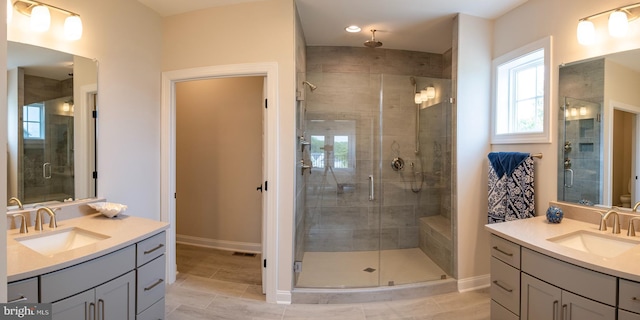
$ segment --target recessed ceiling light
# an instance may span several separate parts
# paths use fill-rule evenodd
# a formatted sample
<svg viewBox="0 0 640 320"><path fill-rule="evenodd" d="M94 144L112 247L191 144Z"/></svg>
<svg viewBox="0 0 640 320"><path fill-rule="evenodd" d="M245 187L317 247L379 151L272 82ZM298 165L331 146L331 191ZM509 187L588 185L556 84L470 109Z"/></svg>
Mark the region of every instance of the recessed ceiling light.
<svg viewBox="0 0 640 320"><path fill-rule="evenodd" d="M344 29L348 32L354 33L357 32L359 32L361 31L361 28L355 25L351 25L353 26L349 26Z"/></svg>

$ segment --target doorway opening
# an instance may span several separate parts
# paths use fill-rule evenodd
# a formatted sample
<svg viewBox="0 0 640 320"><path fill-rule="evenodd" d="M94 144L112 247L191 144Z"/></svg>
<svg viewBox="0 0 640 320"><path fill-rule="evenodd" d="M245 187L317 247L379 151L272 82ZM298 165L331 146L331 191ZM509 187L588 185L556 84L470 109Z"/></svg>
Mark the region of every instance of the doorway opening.
<svg viewBox="0 0 640 320"><path fill-rule="evenodd" d="M262 197L262 217L261 244L263 286L266 296L266 301L273 303L278 300L278 291L276 286L277 274L279 264L278 259L277 233L278 209L277 192L281 188L277 176L278 154L281 148L278 139L278 125L279 107L277 96L278 79L277 75L278 67L277 63L269 62L215 66L171 71L164 72L162 76L161 148L161 220L170 224L167 233L167 283L175 282L177 273L176 254L176 103L176 85L181 82L195 80L250 76L259 76L265 78L264 95L269 102L269 108L264 110L264 118L263 157L262 162L264 183L268 182L268 191L266 187Z"/></svg>

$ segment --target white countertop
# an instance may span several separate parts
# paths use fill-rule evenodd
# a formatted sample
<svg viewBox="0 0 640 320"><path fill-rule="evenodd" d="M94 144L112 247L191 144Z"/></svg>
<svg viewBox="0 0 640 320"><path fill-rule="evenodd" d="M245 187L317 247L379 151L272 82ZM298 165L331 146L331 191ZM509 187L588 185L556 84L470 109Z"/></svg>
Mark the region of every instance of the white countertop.
<svg viewBox="0 0 640 320"><path fill-rule="evenodd" d="M626 236L626 230L622 230L620 234L612 234L611 227L606 231L598 231L598 225L565 218L558 224L548 223L545 216L539 216L533 218L485 225L486 229L491 233L530 249L541 253L588 269L635 281L640 281L640 236L632 237ZM637 241L639 245L632 248L613 258L607 258L569 248L546 239L574 232L584 230Z"/></svg>
<svg viewBox="0 0 640 320"><path fill-rule="evenodd" d="M110 237L86 246L49 256L45 256L22 245L16 239L23 237L30 237L37 234L51 232L47 223L43 224L45 231L35 231L31 226L28 234L20 234L18 229L7 230L7 281L10 282L36 276L80 263L109 253L128 246L164 230L168 228L168 223L138 217L122 215L112 218L108 218L99 213L77 218L58 221L58 230L76 227L109 236Z"/></svg>

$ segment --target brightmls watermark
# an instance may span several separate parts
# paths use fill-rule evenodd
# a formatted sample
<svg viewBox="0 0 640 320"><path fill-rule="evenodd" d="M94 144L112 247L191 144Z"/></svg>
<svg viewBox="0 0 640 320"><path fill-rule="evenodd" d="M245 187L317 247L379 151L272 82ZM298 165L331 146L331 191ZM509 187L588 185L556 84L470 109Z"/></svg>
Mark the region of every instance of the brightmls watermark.
<svg viewBox="0 0 640 320"><path fill-rule="evenodd" d="M52 307L51 303L44 303L40 304L34 303L29 304L21 303L14 303L8 304L4 303L0 303L0 320L7 320L24 319L33 320L52 320Z"/></svg>

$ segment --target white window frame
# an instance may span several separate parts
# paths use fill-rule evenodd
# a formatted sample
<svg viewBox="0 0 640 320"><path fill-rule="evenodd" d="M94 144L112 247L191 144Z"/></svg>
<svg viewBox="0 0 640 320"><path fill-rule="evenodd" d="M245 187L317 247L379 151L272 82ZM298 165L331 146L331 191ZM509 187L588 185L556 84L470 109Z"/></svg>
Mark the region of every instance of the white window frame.
<svg viewBox="0 0 640 320"><path fill-rule="evenodd" d="M493 60L492 65L492 93L491 116L491 144L514 144L537 143L551 143L552 134L550 109L551 101L550 79L552 79L552 37L549 36L507 53ZM509 79L505 79L500 76L499 69L504 66L539 50L543 50L544 70L543 127L541 132L503 133L497 134L498 104L510 100L508 95L511 90L509 87L511 83ZM517 66L512 69L519 68Z"/></svg>
<svg viewBox="0 0 640 320"><path fill-rule="evenodd" d="M35 137L28 136L24 136L24 131L22 134L24 140L44 140L46 135L45 128L45 103L32 103L34 104L24 105L22 113L24 114L24 109L27 108L38 108L40 113L39 122L33 121L27 121L30 119L24 119L24 115L22 117L22 125L23 127L30 123L37 123L40 127L40 135Z"/></svg>

